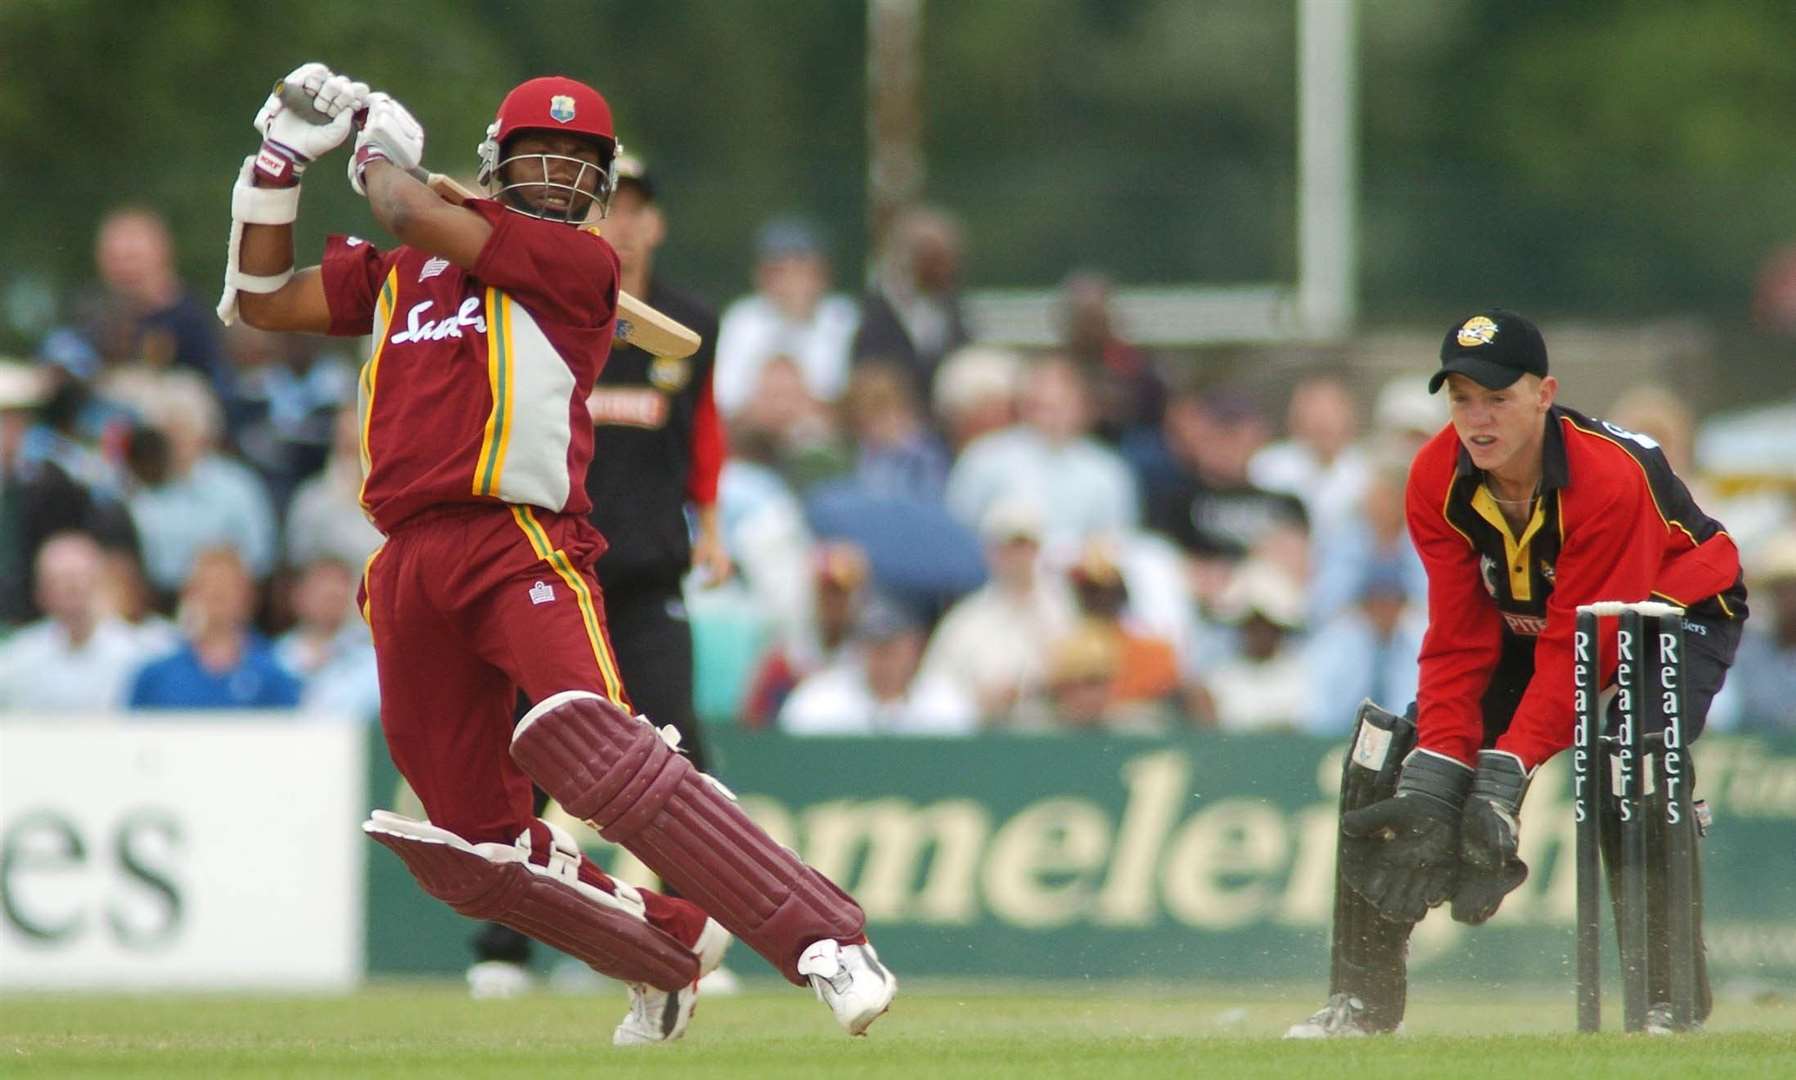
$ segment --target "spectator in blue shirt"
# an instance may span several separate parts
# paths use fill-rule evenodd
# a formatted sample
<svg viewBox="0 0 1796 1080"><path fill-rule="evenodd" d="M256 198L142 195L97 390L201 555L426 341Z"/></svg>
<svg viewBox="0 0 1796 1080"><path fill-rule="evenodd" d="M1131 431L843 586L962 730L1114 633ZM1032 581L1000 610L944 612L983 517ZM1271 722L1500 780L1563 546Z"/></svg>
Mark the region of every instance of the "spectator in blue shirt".
<svg viewBox="0 0 1796 1080"><path fill-rule="evenodd" d="M241 557L230 547L215 547L200 551L181 595L182 643L175 652L138 670L127 702L132 709L233 709L292 708L301 702L301 683L280 664L268 643L251 630L256 588Z"/></svg>
<svg viewBox="0 0 1796 1080"><path fill-rule="evenodd" d="M1768 601L1769 619L1749 621L1725 687L1737 716L1734 729L1754 731L1796 730L1796 531L1787 531L1770 541L1757 559L1749 565L1748 583L1753 592L1755 617L1761 610L1760 598Z"/></svg>

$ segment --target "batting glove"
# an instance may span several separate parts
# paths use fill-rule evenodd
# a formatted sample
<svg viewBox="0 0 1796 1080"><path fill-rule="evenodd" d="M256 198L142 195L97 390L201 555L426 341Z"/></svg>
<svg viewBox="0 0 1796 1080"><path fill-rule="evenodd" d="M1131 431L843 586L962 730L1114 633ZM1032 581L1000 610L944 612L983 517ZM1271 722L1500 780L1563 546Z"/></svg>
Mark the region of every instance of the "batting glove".
<svg viewBox="0 0 1796 1080"><path fill-rule="evenodd" d="M366 115L356 139L354 153L349 164L348 175L352 186L358 194L366 195L363 177L368 164L377 160L384 160L405 171L414 171L420 167L424 151L425 132L422 127L403 105L382 91L368 95Z"/></svg>
<svg viewBox="0 0 1796 1080"><path fill-rule="evenodd" d="M315 62L300 66L276 84L254 119L254 126L264 140L255 160L255 171L260 178L274 186L295 186L310 162L345 142L352 128L353 117L368 96L368 85L331 72L324 64ZM283 99L298 96L311 105L309 109L294 108Z"/></svg>

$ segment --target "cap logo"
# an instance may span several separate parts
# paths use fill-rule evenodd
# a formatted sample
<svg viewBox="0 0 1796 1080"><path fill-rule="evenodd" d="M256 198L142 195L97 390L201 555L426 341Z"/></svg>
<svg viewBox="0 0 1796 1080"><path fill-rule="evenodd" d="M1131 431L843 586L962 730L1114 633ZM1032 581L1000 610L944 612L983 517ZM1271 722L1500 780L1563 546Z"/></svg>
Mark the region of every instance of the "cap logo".
<svg viewBox="0 0 1796 1080"><path fill-rule="evenodd" d="M1461 347L1472 348L1490 344L1497 334L1497 325L1487 317L1480 315L1467 320L1457 331L1456 340Z"/></svg>
<svg viewBox="0 0 1796 1080"><path fill-rule="evenodd" d="M556 95L551 98L549 114L556 121L564 124L571 121L576 117L574 100L571 96L563 95Z"/></svg>

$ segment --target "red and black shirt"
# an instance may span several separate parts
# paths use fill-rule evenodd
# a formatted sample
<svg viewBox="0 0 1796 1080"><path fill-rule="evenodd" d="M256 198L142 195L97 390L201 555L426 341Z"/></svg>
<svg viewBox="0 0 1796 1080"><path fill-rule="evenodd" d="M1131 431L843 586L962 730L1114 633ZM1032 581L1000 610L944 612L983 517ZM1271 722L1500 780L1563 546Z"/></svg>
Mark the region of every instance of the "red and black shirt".
<svg viewBox="0 0 1796 1080"><path fill-rule="evenodd" d="M661 585L679 580L691 563L691 543L686 508L715 504L726 441L713 396L713 369L717 316L702 300L652 277L644 301L699 333L702 344L692 356L676 359L655 357L635 347L616 344L587 401L594 443L594 457L584 484L592 505L591 518L609 543L595 570L607 590L627 580L647 578Z"/></svg>
<svg viewBox="0 0 1796 1080"><path fill-rule="evenodd" d="M1429 624L1421 650L1418 719L1421 747L1471 763L1482 741L1481 701L1508 636L1535 639L1533 676L1497 748L1514 752L1531 768L1571 744L1571 643L1577 606L1598 601L1662 600L1683 606L1693 618L1744 619L1746 598L1737 549L1721 524L1703 513L1653 440L1558 405L1547 413L1540 490L1527 525L1516 535L1451 425L1425 444L1412 463L1407 492L1408 525L1429 577Z"/></svg>

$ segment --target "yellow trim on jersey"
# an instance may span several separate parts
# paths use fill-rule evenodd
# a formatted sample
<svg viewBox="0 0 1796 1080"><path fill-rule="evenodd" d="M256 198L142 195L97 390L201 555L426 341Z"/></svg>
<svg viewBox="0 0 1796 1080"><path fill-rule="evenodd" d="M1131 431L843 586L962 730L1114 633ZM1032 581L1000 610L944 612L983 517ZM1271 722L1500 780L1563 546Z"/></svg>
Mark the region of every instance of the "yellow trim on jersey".
<svg viewBox="0 0 1796 1080"><path fill-rule="evenodd" d="M602 631L596 604L583 576L573 566L563 550L552 547L545 532L529 507L512 503L510 510L538 558L548 563L574 595L595 660L605 684L605 693L611 700L621 703L625 701L622 682L614 657Z"/></svg>
<svg viewBox="0 0 1796 1080"><path fill-rule="evenodd" d="M491 286L485 292L488 333L488 376L493 405L485 426L484 437L473 480L472 494L497 497L512 431L513 383L512 315L510 297Z"/></svg>
<svg viewBox="0 0 1796 1080"><path fill-rule="evenodd" d="M362 576L363 602L361 606L361 614L365 623L370 628L370 636L373 637L373 631L371 610L372 606L371 571L373 564L384 549L384 544L376 548L365 561Z"/></svg>
<svg viewBox="0 0 1796 1080"><path fill-rule="evenodd" d="M1506 561L1505 569L1509 577L1511 597L1518 602L1529 602L1532 598L1532 581L1529 563L1531 542L1544 523L1544 500L1535 499L1531 517L1519 540L1514 536L1507 520L1498 507L1494 496L1484 484L1476 488L1470 503L1476 512L1500 532L1504 542Z"/></svg>
<svg viewBox="0 0 1796 1080"><path fill-rule="evenodd" d="M1686 526L1680 521L1668 518L1660 504L1657 493L1653 486L1650 474L1638 457L1622 446L1619 440L1605 432L1581 427L1566 416L1565 421L1573 430L1603 439L1616 447L1639 469L1643 481L1654 504L1656 512L1668 530L1674 527L1685 534L1693 546L1697 546L1699 542Z"/></svg>
<svg viewBox="0 0 1796 1080"><path fill-rule="evenodd" d="M365 411L361 419L359 447L363 478L358 488L358 503L366 514L370 509L365 496L367 481L372 471L372 454L370 440L379 362L391 329L396 300L398 266L396 261L386 278L377 299L377 307L381 330L368 360L360 371L361 397Z"/></svg>

